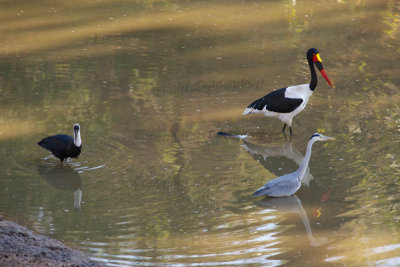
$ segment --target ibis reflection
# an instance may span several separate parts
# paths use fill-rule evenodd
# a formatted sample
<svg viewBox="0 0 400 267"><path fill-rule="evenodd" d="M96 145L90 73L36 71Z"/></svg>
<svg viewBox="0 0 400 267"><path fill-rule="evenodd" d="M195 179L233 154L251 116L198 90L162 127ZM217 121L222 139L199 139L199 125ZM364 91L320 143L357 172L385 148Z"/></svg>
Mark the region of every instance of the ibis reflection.
<svg viewBox="0 0 400 267"><path fill-rule="evenodd" d="M73 192L74 196L74 209L79 212L81 208L81 203L82 191L81 189L82 185L81 178L78 172L69 166L58 165L56 166L39 166L38 171L39 175L45 179L51 186L57 189L64 190L68 190Z"/></svg>
<svg viewBox="0 0 400 267"><path fill-rule="evenodd" d="M303 207L300 199L295 195L290 196L278 198L266 198L259 201L255 202L256 205L260 207L270 209L278 212L289 213L297 213L304 225L306 232L307 238L309 239L311 246L319 246L324 244L328 241L326 237L314 238L312 234L312 229L307 215Z"/></svg>

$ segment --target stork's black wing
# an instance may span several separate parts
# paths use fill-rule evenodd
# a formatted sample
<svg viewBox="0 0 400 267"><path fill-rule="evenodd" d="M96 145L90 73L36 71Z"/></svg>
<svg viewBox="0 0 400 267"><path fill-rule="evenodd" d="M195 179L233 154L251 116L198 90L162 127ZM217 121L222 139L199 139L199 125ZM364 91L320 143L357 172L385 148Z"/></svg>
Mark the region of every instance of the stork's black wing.
<svg viewBox="0 0 400 267"><path fill-rule="evenodd" d="M293 111L298 107L299 107L303 100L299 98L286 98L285 93L287 88L282 88L277 90L276 90L255 101L247 107L252 109L263 110L265 106L265 108L270 111L282 113L289 113Z"/></svg>
<svg viewBox="0 0 400 267"><path fill-rule="evenodd" d="M72 146L74 141L72 137L64 134L61 134L52 136L43 139L39 142L38 143L39 145L53 153L55 156L60 157L60 156L65 154L68 149Z"/></svg>

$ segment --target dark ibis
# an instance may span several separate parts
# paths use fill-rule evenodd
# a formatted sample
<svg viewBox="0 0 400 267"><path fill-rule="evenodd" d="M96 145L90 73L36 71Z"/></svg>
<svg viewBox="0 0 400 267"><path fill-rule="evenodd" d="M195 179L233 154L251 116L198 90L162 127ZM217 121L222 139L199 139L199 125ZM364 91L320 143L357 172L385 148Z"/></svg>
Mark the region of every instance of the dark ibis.
<svg viewBox="0 0 400 267"><path fill-rule="evenodd" d="M290 196L297 192L301 185L302 180L305 175L311 155L312 145L317 141L322 141L335 140L335 139L315 132L311 137L308 143L306 153L304 158L298 170L294 172L281 176L270 181L253 193L253 196L258 197L262 196L279 197Z"/></svg>
<svg viewBox="0 0 400 267"><path fill-rule="evenodd" d="M258 113L263 113L265 116L279 118L284 124L282 132L284 132L287 124L289 127L291 137L292 135L292 128L291 126L293 117L302 111L305 107L310 97L314 91L317 85L317 77L314 65L318 68L324 78L331 87L333 87L323 67L321 59L318 50L314 48L310 48L307 52L306 55L311 74L311 80L309 84L305 84L287 87L273 91L252 103L244 110L243 115Z"/></svg>
<svg viewBox="0 0 400 267"><path fill-rule="evenodd" d="M82 147L80 132L80 127L78 123L73 126L73 137L64 134L60 134L52 136L47 137L38 142L38 145L48 150L62 162L68 158L76 158L80 155Z"/></svg>

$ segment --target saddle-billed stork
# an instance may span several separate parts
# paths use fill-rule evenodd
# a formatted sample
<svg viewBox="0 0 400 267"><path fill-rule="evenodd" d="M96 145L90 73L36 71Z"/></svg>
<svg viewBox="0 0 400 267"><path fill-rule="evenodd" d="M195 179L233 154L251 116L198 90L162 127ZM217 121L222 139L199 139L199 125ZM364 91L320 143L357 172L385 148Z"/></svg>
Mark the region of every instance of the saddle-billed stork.
<svg viewBox="0 0 400 267"><path fill-rule="evenodd" d="M278 89L253 102L244 110L243 115L258 113L263 113L265 116L277 118L284 122L284 124L282 132L284 132L287 124L289 127L291 137L292 135L292 129L291 125L293 117L302 111L305 107L310 97L314 91L317 85L317 77L314 65L316 66L329 85L333 87L323 67L321 59L318 50L314 48L310 48L307 52L306 55L311 74L311 80L309 84L305 84Z"/></svg>
<svg viewBox="0 0 400 267"><path fill-rule="evenodd" d="M74 131L73 137L64 134L60 134L52 136L47 137L38 142L38 145L48 150L62 162L68 158L68 157L72 158L76 158L80 155L82 147L80 132L80 127L78 123L73 126L73 133Z"/></svg>

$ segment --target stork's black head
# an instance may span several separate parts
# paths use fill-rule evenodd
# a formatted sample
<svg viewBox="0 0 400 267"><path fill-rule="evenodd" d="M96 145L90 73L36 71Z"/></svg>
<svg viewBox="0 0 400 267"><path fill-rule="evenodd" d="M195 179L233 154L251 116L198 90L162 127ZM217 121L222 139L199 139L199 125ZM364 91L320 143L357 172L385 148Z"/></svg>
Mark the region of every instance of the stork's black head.
<svg viewBox="0 0 400 267"><path fill-rule="evenodd" d="M319 55L319 51L315 48L310 48L307 52L307 59L310 60L308 61L313 60L314 55Z"/></svg>
<svg viewBox="0 0 400 267"><path fill-rule="evenodd" d="M307 59L310 65L314 63L318 69L321 73L324 78L331 87L333 87L333 86L326 73L323 67L321 58L320 57L318 50L315 48L310 48L307 52Z"/></svg>
<svg viewBox="0 0 400 267"><path fill-rule="evenodd" d="M79 131L80 129L80 125L79 124L75 124L74 127L74 131Z"/></svg>

